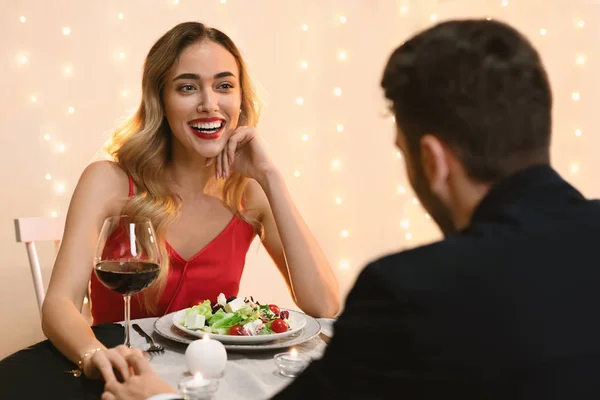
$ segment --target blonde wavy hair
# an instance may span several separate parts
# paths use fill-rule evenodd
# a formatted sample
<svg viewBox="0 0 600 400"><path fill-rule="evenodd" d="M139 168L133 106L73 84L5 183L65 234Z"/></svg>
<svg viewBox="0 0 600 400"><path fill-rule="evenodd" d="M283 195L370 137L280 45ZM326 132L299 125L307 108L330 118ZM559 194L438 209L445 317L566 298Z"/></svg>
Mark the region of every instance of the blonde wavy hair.
<svg viewBox="0 0 600 400"><path fill-rule="evenodd" d="M142 304L150 311L156 310L156 301L164 289L169 268L169 259L166 247L166 233L169 227L180 215L180 200L164 185L164 173L171 157L171 131L165 116L163 105L163 91L171 68L175 65L184 49L193 44L208 40L223 46L235 58L239 71L241 94L241 112L238 125L256 126L260 112L260 103L248 74L246 66L239 50L230 38L222 32L198 22L185 22L179 24L164 34L151 48L144 63L142 82L142 101L134 115L117 129L107 143L105 149L113 159L133 180L137 189L136 195L130 199L123 210L123 214L148 218L152 221L160 247L161 257L161 271L155 284L142 293ZM259 222L244 210L243 200L247 179L239 174L233 173L224 182L218 183L223 202L238 216L252 225L259 236L263 236L263 229Z"/></svg>

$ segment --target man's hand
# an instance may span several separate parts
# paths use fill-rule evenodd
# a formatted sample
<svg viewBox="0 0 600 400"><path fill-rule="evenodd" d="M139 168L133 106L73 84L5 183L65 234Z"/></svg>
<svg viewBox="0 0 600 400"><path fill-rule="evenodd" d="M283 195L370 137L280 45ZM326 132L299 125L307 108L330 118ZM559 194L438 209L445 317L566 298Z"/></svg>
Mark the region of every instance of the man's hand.
<svg viewBox="0 0 600 400"><path fill-rule="evenodd" d="M153 370L149 362L141 352L133 352L126 357L127 362L131 368L133 373L123 384L115 379L108 381L105 385L104 392L101 398L103 400L145 400L155 395L170 393L176 394L177 392Z"/></svg>

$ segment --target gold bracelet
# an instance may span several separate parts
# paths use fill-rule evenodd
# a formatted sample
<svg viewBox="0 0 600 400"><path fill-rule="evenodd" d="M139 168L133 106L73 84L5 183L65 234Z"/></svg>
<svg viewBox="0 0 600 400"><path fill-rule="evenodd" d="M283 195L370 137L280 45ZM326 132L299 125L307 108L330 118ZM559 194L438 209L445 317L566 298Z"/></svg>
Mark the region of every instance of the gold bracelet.
<svg viewBox="0 0 600 400"><path fill-rule="evenodd" d="M76 377L79 377L83 375L83 362L85 358L90 356L99 351L103 349L101 348L95 348L83 354L77 362L78 368L70 370L64 372L72 375Z"/></svg>
<svg viewBox="0 0 600 400"><path fill-rule="evenodd" d="M79 369L83 371L83 362L85 358L90 356L103 349L101 348L97 348L90 350L83 354L80 358L77 364L78 364Z"/></svg>

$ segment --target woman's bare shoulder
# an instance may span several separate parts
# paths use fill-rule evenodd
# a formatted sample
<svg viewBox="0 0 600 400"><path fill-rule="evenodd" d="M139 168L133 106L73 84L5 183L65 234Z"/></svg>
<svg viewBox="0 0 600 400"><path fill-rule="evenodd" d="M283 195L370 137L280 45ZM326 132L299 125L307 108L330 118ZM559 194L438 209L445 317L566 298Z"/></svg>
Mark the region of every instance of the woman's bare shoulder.
<svg viewBox="0 0 600 400"><path fill-rule="evenodd" d="M255 212L260 220L270 208L268 200L266 195L264 191L258 182L253 179L248 179L247 185L244 190L244 198L245 202L244 207L247 210L251 212Z"/></svg>
<svg viewBox="0 0 600 400"><path fill-rule="evenodd" d="M77 185L87 192L101 194L104 198L127 196L129 192L129 181L128 176L124 170L115 162L107 160L96 161L88 165L84 170Z"/></svg>

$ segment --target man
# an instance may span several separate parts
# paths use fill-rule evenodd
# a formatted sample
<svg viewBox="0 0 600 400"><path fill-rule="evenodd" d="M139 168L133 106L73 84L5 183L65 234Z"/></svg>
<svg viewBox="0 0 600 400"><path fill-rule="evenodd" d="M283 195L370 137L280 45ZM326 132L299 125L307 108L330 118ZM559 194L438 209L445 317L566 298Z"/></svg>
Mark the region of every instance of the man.
<svg viewBox="0 0 600 400"><path fill-rule="evenodd" d="M361 273L348 296L345 309L335 325L335 334L322 359L314 362L274 399L373 399L396 398L419 399L600 399L600 323L596 313L600 306L600 270L595 263L600 235L600 203L587 200L550 167L551 93L545 69L536 50L519 32L501 22L482 20L464 20L443 22L413 37L391 54L381 83L397 123L396 145L404 153L409 180L427 211L445 234L444 241L383 257L369 264Z"/></svg>

